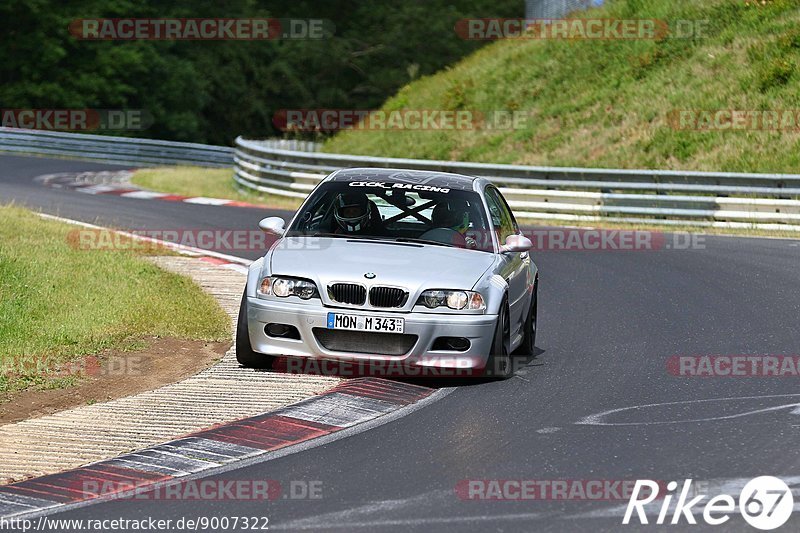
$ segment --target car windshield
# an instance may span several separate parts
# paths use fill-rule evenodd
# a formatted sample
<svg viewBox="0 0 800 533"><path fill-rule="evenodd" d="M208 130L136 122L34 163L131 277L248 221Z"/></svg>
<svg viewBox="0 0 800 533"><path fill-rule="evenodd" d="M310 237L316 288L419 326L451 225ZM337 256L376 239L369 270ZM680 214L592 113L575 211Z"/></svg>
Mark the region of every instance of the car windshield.
<svg viewBox="0 0 800 533"><path fill-rule="evenodd" d="M318 187L303 206L294 222L287 231L286 236L319 236L390 240L456 247L490 252L494 249L481 198L476 192L443 188L429 187L424 190L413 190L414 185L383 183L379 186L362 186L365 182L327 182Z"/></svg>

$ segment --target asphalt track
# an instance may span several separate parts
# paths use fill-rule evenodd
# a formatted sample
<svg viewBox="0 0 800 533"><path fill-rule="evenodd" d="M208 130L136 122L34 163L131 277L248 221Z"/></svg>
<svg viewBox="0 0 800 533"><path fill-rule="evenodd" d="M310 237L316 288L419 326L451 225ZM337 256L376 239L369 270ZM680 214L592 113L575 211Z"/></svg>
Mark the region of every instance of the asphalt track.
<svg viewBox="0 0 800 533"><path fill-rule="evenodd" d="M800 481L800 456L796 453L800 429L800 391L797 378L753 377L702 378L676 377L666 370L672 355L800 354L800 241L706 236L699 247L687 250L629 251L542 251L532 254L541 271L538 354L509 381L482 383L437 381L436 386L457 386L452 393L400 419L342 439L215 476L222 479L316 482L322 489L320 499L261 501L112 501L60 513L50 518L153 518L267 516L271 530L346 531L585 531L654 530L656 526L621 526L625 501L463 501L454 489L465 480L497 479L576 480L702 480L710 487L767 474ZM14 202L52 214L122 228L252 229L265 211L92 195L43 187L31 178L48 173L114 168L86 162L0 156L0 203ZM752 531L739 517L718 529ZM798 530L800 522L796 512L784 530ZM607 410L630 408L606 417L591 417ZM258 253L238 254L252 259Z"/></svg>

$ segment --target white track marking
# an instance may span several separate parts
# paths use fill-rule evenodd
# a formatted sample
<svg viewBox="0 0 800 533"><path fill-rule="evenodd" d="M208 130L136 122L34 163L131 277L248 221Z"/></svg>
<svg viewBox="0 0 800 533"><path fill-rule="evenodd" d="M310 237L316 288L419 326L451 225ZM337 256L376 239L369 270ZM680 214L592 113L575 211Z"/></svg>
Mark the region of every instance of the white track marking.
<svg viewBox="0 0 800 533"><path fill-rule="evenodd" d="M148 199L155 199L170 195L168 193L164 193L144 190L139 190L141 191L136 191L124 193L119 196L129 198Z"/></svg>
<svg viewBox="0 0 800 533"><path fill-rule="evenodd" d="M120 188L115 186L109 185L89 185L91 186L79 187L73 189L78 192L89 194L101 194L109 192L118 190Z"/></svg>
<svg viewBox="0 0 800 533"><path fill-rule="evenodd" d="M246 266L249 266L252 261L250 260L216 252L188 246L134 234L124 231L117 230L62 217L41 213L35 213L42 218L93 229L99 229L113 231L128 238L157 243L165 247L182 254L195 256L199 255L213 257ZM242 270L236 270L246 273L246 269Z"/></svg>
<svg viewBox="0 0 800 533"><path fill-rule="evenodd" d="M207 205L225 205L231 202L231 200L223 199L212 198L202 197L195 197L191 198L183 199L183 202L188 203Z"/></svg>

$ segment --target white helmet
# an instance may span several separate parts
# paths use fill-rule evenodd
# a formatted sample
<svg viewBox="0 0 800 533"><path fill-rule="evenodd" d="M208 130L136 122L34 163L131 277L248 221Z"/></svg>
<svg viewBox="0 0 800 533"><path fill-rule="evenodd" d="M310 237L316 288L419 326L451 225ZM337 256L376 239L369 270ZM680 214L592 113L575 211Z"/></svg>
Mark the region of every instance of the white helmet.
<svg viewBox="0 0 800 533"><path fill-rule="evenodd" d="M370 202L366 195L362 193L341 193L337 197L334 203L334 216L337 222L342 229L349 233L362 231L367 227L370 217Z"/></svg>

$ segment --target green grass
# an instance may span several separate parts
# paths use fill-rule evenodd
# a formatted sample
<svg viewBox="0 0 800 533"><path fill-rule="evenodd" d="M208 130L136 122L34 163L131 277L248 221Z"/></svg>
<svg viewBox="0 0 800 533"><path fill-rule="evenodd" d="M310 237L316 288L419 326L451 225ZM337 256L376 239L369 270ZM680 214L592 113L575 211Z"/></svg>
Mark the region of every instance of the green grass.
<svg viewBox="0 0 800 533"><path fill-rule="evenodd" d="M580 17L637 19L652 18L668 21L709 20L706 35L700 38L622 41L505 40L487 46L448 69L408 84L384 104L383 110L415 109L471 110L489 113L499 109L525 112L529 120L519 129L420 131L342 131L325 143L324 151L385 156L537 165L800 173L800 131L680 131L670 126L669 113L674 110L800 110L800 0L769 0L763 3L741 0L608 0L606 6L574 15Z"/></svg>
<svg viewBox="0 0 800 533"><path fill-rule="evenodd" d="M295 210L300 204L302 200L276 195L258 194L254 192L241 191L235 187L231 169L223 169L187 166L177 166L143 169L137 170L132 179L134 184L143 188L155 191L190 196L201 196L213 198L227 199L264 205L270 207L282 209Z"/></svg>
<svg viewBox="0 0 800 533"><path fill-rule="evenodd" d="M49 388L67 386L75 383L75 375L58 376L53 368L108 349L133 349L142 346L137 339L143 336L159 336L214 341L226 340L230 334L230 319L214 300L188 278L163 270L131 251L90 251L77 249L69 244L71 232L77 227L43 219L28 211L15 206L0 206L0 370L0 393L32 387Z"/></svg>

